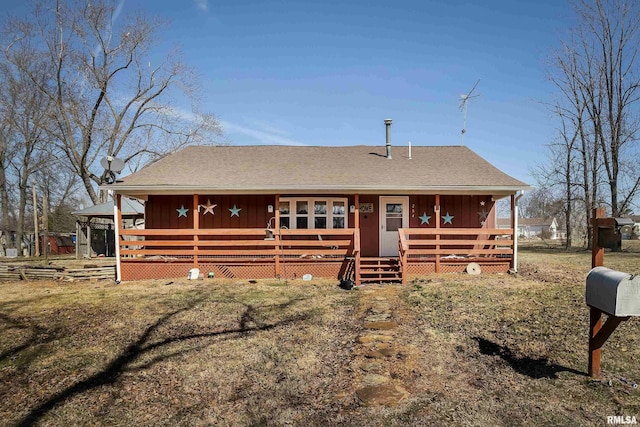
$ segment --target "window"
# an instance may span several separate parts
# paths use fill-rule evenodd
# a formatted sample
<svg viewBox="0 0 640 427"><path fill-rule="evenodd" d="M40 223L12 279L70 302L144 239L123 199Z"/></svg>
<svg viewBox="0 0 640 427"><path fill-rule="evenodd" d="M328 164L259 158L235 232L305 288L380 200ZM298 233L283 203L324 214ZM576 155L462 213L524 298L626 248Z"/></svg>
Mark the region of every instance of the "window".
<svg viewBox="0 0 640 427"><path fill-rule="evenodd" d="M343 229L348 227L348 222L346 212L347 198L281 198L279 203L280 225L282 228L303 229ZM295 206L294 210L290 209Z"/></svg>

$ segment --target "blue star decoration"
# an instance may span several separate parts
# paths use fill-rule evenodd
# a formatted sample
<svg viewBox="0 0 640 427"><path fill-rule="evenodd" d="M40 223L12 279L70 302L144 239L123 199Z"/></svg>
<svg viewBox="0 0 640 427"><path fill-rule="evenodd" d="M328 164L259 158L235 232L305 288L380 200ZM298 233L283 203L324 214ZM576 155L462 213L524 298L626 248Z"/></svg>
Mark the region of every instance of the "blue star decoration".
<svg viewBox="0 0 640 427"><path fill-rule="evenodd" d="M238 207L234 204L233 208L228 209L231 213L230 217L236 216L239 217L239 211L243 209L239 208L236 208Z"/></svg>
<svg viewBox="0 0 640 427"><path fill-rule="evenodd" d="M421 221L421 225L424 224L429 224L429 219L430 221L431 216L428 216L425 211L422 216L419 217L419 218Z"/></svg>
<svg viewBox="0 0 640 427"><path fill-rule="evenodd" d="M175 210L178 212L178 218L183 216L186 217L187 217L187 212L190 210L186 208L185 209L184 205L181 205L181 208Z"/></svg>
<svg viewBox="0 0 640 427"><path fill-rule="evenodd" d="M444 220L443 224L452 224L452 218L453 220L454 216L449 215L448 211L445 216L442 216L443 221Z"/></svg>

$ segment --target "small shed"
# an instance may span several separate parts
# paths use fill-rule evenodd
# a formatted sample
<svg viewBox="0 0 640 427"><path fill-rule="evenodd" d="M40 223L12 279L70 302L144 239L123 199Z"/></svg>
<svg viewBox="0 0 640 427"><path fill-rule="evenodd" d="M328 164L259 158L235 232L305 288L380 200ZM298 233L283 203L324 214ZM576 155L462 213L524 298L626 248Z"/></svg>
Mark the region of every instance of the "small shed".
<svg viewBox="0 0 640 427"><path fill-rule="evenodd" d="M114 199L110 201L73 212L78 218L76 222L76 258L99 256L106 256L111 257L115 256L114 208L115 204ZM130 228L142 227L144 223L144 205L140 202L134 199L126 198L122 198L122 206L123 228Z"/></svg>

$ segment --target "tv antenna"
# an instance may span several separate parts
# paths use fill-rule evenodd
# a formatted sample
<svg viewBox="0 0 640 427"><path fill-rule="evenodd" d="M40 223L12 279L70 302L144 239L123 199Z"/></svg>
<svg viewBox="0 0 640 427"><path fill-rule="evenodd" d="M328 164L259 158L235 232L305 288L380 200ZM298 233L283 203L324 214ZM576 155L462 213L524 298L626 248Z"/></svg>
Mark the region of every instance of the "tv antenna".
<svg viewBox="0 0 640 427"><path fill-rule="evenodd" d="M118 158L109 155L99 161L101 165L105 170L105 182L108 184L112 184L116 182L116 174L119 174L125 166L124 161Z"/></svg>
<svg viewBox="0 0 640 427"><path fill-rule="evenodd" d="M464 136L466 132L467 107L469 99L474 98L480 96L479 94L473 94L475 90L479 83L480 79L479 79L468 93L460 95L460 101L459 110L464 113L463 126L461 133L461 145L464 145Z"/></svg>

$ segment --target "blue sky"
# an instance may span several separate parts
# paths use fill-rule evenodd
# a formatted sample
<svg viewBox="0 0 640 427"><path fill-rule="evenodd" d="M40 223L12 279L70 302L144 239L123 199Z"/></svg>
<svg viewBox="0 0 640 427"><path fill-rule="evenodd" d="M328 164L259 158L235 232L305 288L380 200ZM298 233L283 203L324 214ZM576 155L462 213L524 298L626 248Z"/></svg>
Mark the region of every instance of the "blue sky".
<svg viewBox="0 0 640 427"><path fill-rule="evenodd" d="M545 62L573 18L570 7L566 1L395 1L300 1L125 0L122 13L143 9L172 21L168 31L163 33L162 47L180 43L187 63L199 69L203 88L203 109L215 113L221 121L228 141L233 144L384 145L384 118L393 118L392 137L395 152L405 151L409 140L415 145L459 145L463 119L458 99L480 79L476 98L470 99L464 144L507 173L533 185L529 167L544 160L545 144L554 139L556 123L545 105L556 91L545 77Z"/></svg>

